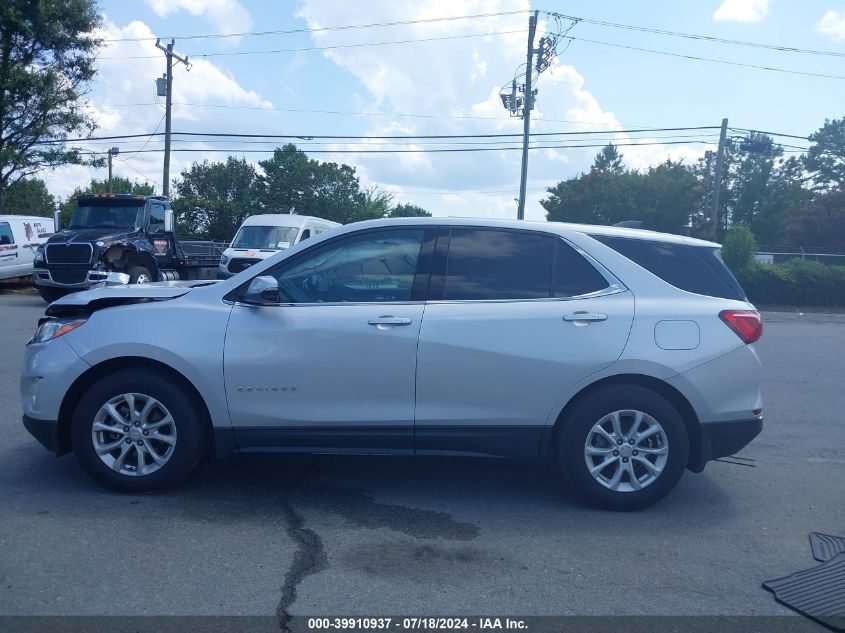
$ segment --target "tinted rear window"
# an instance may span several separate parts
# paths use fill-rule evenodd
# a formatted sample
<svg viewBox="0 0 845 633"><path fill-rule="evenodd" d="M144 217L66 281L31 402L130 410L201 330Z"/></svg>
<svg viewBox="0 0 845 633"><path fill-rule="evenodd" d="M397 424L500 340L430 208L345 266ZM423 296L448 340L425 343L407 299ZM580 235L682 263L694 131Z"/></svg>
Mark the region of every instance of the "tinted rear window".
<svg viewBox="0 0 845 633"><path fill-rule="evenodd" d="M553 236L525 232L482 229L452 229L450 240L443 299L451 300L530 299L550 297L553 252Z"/></svg>
<svg viewBox="0 0 845 633"><path fill-rule="evenodd" d="M745 294L739 284L728 269L720 260L718 247L691 247L687 245L640 239L634 239L600 235L591 236L605 244L675 287L694 293L721 298L745 300Z"/></svg>
<svg viewBox="0 0 845 633"><path fill-rule="evenodd" d="M597 292L608 287L608 282L584 256L563 241L558 239L554 270L554 284L553 297L572 297Z"/></svg>

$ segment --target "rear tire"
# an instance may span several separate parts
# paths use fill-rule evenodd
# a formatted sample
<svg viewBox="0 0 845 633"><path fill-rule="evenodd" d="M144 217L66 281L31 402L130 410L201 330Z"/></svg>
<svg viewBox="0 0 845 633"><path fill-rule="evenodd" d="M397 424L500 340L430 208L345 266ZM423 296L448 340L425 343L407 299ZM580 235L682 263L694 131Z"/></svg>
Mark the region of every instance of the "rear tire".
<svg viewBox="0 0 845 633"><path fill-rule="evenodd" d="M202 412L178 382L142 369L127 369L105 376L88 388L75 408L71 429L73 449L82 467L95 481L108 488L130 492L144 492L170 487L182 481L199 463L204 451L207 429Z"/></svg>
<svg viewBox="0 0 845 633"><path fill-rule="evenodd" d="M568 412L559 429L557 444L562 474L573 491L588 504L611 510L627 511L645 508L665 497L678 483L687 464L689 449L688 433L682 416L666 398L647 388L632 384L617 384L600 388L579 402Z"/></svg>
<svg viewBox="0 0 845 633"><path fill-rule="evenodd" d="M44 301L51 303L71 293L71 292L63 289L45 286L36 286L39 292Z"/></svg>
<svg viewBox="0 0 845 633"><path fill-rule="evenodd" d="M146 267L138 265L136 266L131 266L128 271L130 277L129 284L136 284L151 283L153 280L151 273Z"/></svg>

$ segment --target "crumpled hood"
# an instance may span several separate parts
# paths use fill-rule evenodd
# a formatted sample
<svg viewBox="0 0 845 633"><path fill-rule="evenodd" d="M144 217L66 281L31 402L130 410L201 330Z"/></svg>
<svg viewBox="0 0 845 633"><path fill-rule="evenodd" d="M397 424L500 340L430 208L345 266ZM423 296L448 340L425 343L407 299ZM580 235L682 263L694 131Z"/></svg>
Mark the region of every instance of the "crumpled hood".
<svg viewBox="0 0 845 633"><path fill-rule="evenodd" d="M99 287L70 294L59 299L49 305L45 313L48 316L67 316L93 312L103 308L129 304L168 300L177 298L186 294L194 287L214 284L218 281L205 280L201 281L178 281Z"/></svg>
<svg viewBox="0 0 845 633"><path fill-rule="evenodd" d="M49 244L102 241L108 244L119 241L125 241L133 237L137 237L137 232L133 229L128 229L112 227L99 227L101 228L77 229L65 229L58 232L51 236L47 242Z"/></svg>

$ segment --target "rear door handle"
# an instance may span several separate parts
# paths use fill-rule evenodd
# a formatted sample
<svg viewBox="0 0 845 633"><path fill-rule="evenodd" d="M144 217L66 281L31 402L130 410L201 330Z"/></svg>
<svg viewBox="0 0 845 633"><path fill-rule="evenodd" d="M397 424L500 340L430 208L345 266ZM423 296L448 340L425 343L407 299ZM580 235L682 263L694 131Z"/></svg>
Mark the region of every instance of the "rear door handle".
<svg viewBox="0 0 845 633"><path fill-rule="evenodd" d="M574 322L586 322L603 321L607 320L607 315L603 313L576 312L563 316L563 321Z"/></svg>
<svg viewBox="0 0 845 633"><path fill-rule="evenodd" d="M379 328L380 329L387 329L394 326L406 326L412 324L412 319L407 317L397 317L388 315L368 320L368 324Z"/></svg>

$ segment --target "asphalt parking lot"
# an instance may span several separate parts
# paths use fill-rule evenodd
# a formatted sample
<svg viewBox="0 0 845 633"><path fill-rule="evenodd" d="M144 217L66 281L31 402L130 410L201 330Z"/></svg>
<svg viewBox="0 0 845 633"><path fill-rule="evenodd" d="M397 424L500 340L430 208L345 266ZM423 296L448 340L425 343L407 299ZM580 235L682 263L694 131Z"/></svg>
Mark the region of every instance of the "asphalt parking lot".
<svg viewBox="0 0 845 633"><path fill-rule="evenodd" d="M500 461L357 457L250 457L208 464L182 487L164 494L135 496L106 492L87 479L71 454L56 460L25 431L20 422L18 375L23 347L45 306L39 298L25 294L0 294L0 613L8 615L274 614L280 609L296 615L463 614L741 615L788 614L759 583L813 566L807 535L813 531L845 535L845 316L767 313L760 351L764 361L765 431L740 455L753 460L754 467L714 462L700 475L687 473L676 490L658 506L630 515L585 509L535 465Z"/></svg>

